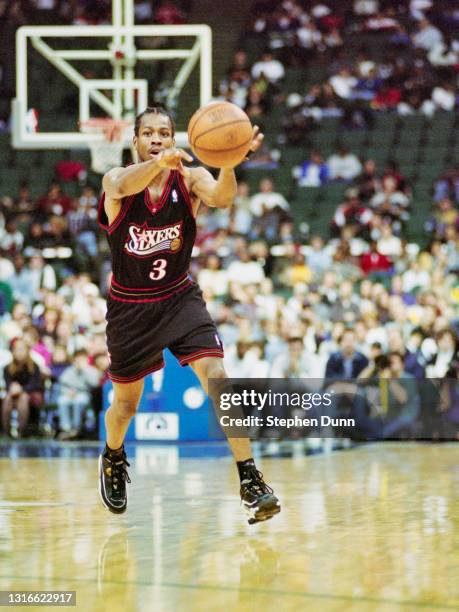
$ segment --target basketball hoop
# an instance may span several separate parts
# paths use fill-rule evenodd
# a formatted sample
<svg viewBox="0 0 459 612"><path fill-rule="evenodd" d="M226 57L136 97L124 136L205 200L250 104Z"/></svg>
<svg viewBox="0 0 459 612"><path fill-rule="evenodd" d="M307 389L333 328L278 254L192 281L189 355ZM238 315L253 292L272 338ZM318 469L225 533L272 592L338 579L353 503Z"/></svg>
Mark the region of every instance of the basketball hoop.
<svg viewBox="0 0 459 612"><path fill-rule="evenodd" d="M90 135L100 135L100 139L88 139L88 144L91 154L92 165L91 166L93 171L104 175L111 168L122 165L123 150L126 138L128 138L132 127L132 122L125 120L119 120L111 118L92 118L79 124L80 132Z"/></svg>

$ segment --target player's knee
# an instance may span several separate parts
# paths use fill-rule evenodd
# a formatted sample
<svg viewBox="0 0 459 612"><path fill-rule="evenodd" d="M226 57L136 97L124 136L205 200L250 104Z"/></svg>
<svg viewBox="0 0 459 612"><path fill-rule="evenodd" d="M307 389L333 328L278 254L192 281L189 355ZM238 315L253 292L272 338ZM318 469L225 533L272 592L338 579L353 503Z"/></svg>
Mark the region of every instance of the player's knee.
<svg viewBox="0 0 459 612"><path fill-rule="evenodd" d="M112 407L116 413L118 417L126 419L130 419L136 414L139 401L136 397L132 399L119 399L114 401Z"/></svg>

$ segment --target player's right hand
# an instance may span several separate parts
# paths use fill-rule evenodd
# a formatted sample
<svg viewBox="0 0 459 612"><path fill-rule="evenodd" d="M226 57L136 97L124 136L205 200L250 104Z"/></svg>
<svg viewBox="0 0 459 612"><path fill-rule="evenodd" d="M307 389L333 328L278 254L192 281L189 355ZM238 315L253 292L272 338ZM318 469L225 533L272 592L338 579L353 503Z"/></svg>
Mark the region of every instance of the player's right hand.
<svg viewBox="0 0 459 612"><path fill-rule="evenodd" d="M176 169L180 174L184 175L183 161L192 162L193 158L185 151L183 149L173 148L175 147L163 150L161 154L157 159L157 163L161 168L170 169Z"/></svg>

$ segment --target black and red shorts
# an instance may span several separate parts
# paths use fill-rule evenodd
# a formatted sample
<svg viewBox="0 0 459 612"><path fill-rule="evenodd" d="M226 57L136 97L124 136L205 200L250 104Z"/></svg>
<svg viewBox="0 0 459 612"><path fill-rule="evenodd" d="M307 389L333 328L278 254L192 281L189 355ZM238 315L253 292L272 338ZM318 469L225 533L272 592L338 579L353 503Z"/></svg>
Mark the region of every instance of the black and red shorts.
<svg viewBox="0 0 459 612"><path fill-rule="evenodd" d="M163 350L168 348L183 366L203 357L224 357L223 347L215 325L206 307L200 287L188 278L176 287L172 293L168 292L167 297L161 296L153 297L143 290L129 290L113 281L108 299L107 317L107 345L110 359L109 376L113 382L126 383L138 380L164 366Z"/></svg>

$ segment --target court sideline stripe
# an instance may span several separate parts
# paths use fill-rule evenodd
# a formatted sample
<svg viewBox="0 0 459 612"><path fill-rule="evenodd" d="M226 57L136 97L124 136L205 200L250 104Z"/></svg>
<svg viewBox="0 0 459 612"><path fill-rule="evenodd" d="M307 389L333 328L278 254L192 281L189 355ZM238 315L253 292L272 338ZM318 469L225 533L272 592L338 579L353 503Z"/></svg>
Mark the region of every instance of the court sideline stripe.
<svg viewBox="0 0 459 612"><path fill-rule="evenodd" d="M441 610L458 610L457 604L446 604L431 602L418 602L410 600L401 600L384 598L366 597L346 595L337 595L322 593L312 593L292 591L261 589L234 586L216 585L199 585L165 582L156 583L137 580L128 581L110 580L104 580L102 584L129 585L133 585L145 587L157 587L217 591L239 592L256 595L270 595L300 597L308 599L323 599L327 600L383 604L392 604L422 608L433 608ZM99 580L88 578L76 578L29 576L14 576L0 575L0 580L27 580L48 581L91 583L97 584Z"/></svg>

